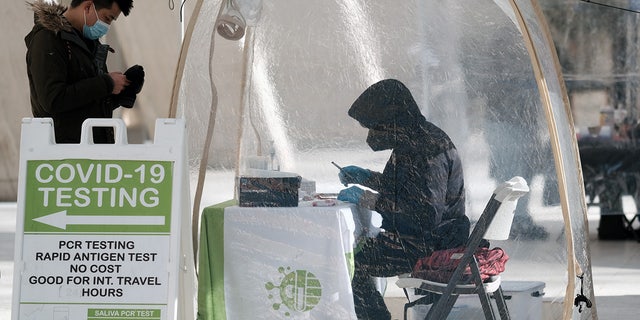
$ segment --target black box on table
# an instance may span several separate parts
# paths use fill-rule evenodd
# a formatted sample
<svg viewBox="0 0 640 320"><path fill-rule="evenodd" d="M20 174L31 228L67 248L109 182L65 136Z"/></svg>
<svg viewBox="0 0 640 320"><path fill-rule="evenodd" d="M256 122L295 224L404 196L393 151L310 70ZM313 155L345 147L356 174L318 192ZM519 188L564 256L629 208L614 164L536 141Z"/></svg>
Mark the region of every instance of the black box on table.
<svg viewBox="0 0 640 320"><path fill-rule="evenodd" d="M243 175L239 177L238 186L239 190L238 194L240 207L298 207L298 193L301 181L301 177L290 173L273 172L269 174L262 173L257 177L255 173L250 175Z"/></svg>

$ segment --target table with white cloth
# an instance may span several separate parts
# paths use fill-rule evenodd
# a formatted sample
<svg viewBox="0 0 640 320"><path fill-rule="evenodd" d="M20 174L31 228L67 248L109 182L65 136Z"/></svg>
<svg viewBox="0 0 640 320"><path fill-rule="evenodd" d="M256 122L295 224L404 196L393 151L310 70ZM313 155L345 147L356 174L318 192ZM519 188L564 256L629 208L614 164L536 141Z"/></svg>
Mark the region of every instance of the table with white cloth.
<svg viewBox="0 0 640 320"><path fill-rule="evenodd" d="M199 257L198 320L243 319L356 319L350 282L353 270L353 254L358 240L361 236L375 233L375 227L371 227L371 212L363 210L361 214L356 206L344 203L333 206L315 207L308 203L295 207L240 207L231 201L204 208L202 216Z"/></svg>

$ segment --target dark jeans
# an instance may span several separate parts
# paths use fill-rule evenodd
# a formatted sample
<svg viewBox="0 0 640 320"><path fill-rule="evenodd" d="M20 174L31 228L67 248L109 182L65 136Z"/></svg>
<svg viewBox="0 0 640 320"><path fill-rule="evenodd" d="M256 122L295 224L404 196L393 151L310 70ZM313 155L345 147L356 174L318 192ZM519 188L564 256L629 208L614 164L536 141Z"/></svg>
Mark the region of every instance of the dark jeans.
<svg viewBox="0 0 640 320"><path fill-rule="evenodd" d="M382 232L377 237L367 239L361 250L355 254L355 270L352 284L356 314L359 320L390 320L391 316L385 304L382 296L376 288L372 277L390 277L411 272L418 258L429 254L424 252L416 252L416 250L411 248L407 248L407 244L401 243L399 238L394 233Z"/></svg>

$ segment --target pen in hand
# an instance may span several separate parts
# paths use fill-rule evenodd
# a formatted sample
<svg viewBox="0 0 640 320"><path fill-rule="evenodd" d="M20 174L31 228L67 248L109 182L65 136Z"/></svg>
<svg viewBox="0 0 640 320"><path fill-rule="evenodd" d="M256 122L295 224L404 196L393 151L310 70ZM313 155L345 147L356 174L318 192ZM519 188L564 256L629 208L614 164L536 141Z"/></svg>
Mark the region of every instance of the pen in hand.
<svg viewBox="0 0 640 320"><path fill-rule="evenodd" d="M350 177L351 179L351 177L348 173L344 171L342 167L341 167L336 163L333 161L331 161L331 165L332 164L337 168L339 169L341 173L342 173L346 176ZM347 187L347 183L344 183L344 186Z"/></svg>

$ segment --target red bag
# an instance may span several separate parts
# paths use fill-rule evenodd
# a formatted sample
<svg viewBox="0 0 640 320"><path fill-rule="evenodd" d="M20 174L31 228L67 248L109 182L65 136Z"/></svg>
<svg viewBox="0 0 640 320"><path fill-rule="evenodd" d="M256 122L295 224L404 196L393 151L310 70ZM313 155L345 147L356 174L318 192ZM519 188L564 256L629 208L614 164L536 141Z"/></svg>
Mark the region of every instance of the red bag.
<svg viewBox="0 0 640 320"><path fill-rule="evenodd" d="M432 255L419 259L413 269L412 276L418 278L444 283L448 282L459 263L461 258L464 253L465 247L457 247L457 248L435 251ZM477 249L474 255L478 263L482 281L485 281L492 276L498 275L504 271L506 262L509 258L502 248L497 247L492 249L482 247ZM471 271L468 265L463 273L461 281L466 283L471 282Z"/></svg>

